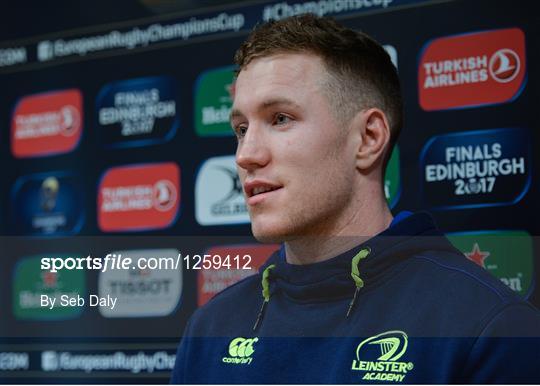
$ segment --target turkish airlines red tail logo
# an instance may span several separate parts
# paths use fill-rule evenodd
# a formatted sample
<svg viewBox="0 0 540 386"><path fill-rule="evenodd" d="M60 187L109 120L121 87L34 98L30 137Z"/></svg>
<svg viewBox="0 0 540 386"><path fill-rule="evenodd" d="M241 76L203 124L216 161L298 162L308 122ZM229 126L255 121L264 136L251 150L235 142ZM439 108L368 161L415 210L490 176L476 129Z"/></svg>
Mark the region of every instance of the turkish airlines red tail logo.
<svg viewBox="0 0 540 386"><path fill-rule="evenodd" d="M101 231L126 231L160 229L171 225L175 219L178 211L180 199L180 171L176 163L161 163L157 164L133 165L112 168L105 173L99 186L98 199L98 223Z"/></svg>
<svg viewBox="0 0 540 386"><path fill-rule="evenodd" d="M70 90L57 91L32 95L22 98L16 106L13 114L11 126L11 149L14 156L18 158L45 156L69 152L76 147L81 137L83 121L82 94L78 89L68 89Z"/></svg>
<svg viewBox="0 0 540 386"><path fill-rule="evenodd" d="M494 54L491 58L489 66L489 70L491 75L494 80L503 83L507 83L515 79L519 73L520 67L521 62L519 57L516 52L510 49L501 49Z"/></svg>
<svg viewBox="0 0 540 386"><path fill-rule="evenodd" d="M518 28L511 28L440 38L427 43L420 61L418 81L420 106L426 111L468 107L502 103L513 100L522 89L526 74L525 57L525 39L523 31Z"/></svg>

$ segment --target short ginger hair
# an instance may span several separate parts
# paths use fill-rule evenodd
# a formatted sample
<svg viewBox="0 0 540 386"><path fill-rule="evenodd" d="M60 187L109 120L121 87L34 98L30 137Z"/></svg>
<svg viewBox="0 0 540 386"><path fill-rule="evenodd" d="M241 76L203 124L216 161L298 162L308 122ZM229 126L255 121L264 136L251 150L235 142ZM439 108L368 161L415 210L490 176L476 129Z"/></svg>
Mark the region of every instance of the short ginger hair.
<svg viewBox="0 0 540 386"><path fill-rule="evenodd" d="M375 107L381 109L387 117L390 125L390 139L387 153L383 165L383 173L392 151L401 130L403 117L403 105L398 74L388 54L382 46L367 34L344 27L331 18L323 18L309 13L258 25L236 52L234 59L240 73L253 59L286 53L303 53L314 54L322 59L328 74L324 83L324 89L337 118L347 123L359 110Z"/></svg>

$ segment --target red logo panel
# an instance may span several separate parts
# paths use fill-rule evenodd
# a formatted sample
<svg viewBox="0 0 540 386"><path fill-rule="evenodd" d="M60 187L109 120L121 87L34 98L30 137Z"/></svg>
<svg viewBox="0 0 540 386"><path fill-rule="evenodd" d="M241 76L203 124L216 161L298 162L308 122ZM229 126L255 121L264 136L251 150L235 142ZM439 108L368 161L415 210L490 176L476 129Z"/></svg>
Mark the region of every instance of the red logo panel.
<svg viewBox="0 0 540 386"><path fill-rule="evenodd" d="M219 246L210 248L205 254L213 256L218 255L223 259L229 254L230 260L232 270L225 267L218 269L201 270L197 277L198 297L198 306L202 306L207 302L215 295L224 289L249 276L256 274L258 270L270 256L274 252L279 249L279 245L273 244L266 245L252 244L247 245L229 246ZM248 255L252 258L249 266L252 269L241 269L247 261L242 259L244 255ZM234 258L239 255L239 264L235 263ZM236 269L239 265L240 269Z"/></svg>
<svg viewBox="0 0 540 386"><path fill-rule="evenodd" d="M103 231L122 231L160 229L171 225L175 219L178 211L180 199L180 169L175 163L160 163L158 164L134 165L112 168L105 173L100 184L98 194L98 220L99 228Z"/></svg>
<svg viewBox="0 0 540 386"><path fill-rule="evenodd" d="M522 88L526 73L525 50L525 39L523 31L518 28L509 28L454 36L436 39L427 44L420 61L418 81L420 106L427 111L448 109L502 103L507 102L515 98Z"/></svg>
<svg viewBox="0 0 540 386"><path fill-rule="evenodd" d="M22 98L15 107L11 124L11 149L14 156L20 158L45 156L69 152L76 147L82 134L83 116L82 95L80 91L76 89L57 91L32 95Z"/></svg>

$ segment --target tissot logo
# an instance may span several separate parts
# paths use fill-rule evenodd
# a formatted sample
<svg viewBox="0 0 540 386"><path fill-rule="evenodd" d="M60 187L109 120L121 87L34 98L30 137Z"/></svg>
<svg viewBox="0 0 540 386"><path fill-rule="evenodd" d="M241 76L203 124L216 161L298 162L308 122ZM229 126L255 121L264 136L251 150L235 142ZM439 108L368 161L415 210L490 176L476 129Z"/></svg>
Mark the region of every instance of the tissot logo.
<svg viewBox="0 0 540 386"><path fill-rule="evenodd" d="M111 252L123 258L131 258L133 262L132 269L119 269L100 272L98 280L98 289L100 298L109 295L118 299L116 307L112 309L101 305L99 310L102 316L109 318L128 317L160 317L169 315L175 310L180 301L183 286L181 264L174 268L172 264L177 258L179 251L175 249L150 249L146 250L132 250ZM164 265L155 269L139 268L141 263L148 264L152 261L148 259L159 259Z"/></svg>
<svg viewBox="0 0 540 386"><path fill-rule="evenodd" d="M65 153L73 150L78 144L82 134L83 120L82 95L78 89L68 89L70 90L55 91L27 96L21 99L16 106L13 115L11 127L11 149L14 156L20 158L45 156Z"/></svg>
<svg viewBox="0 0 540 386"><path fill-rule="evenodd" d="M239 177L236 170L235 156L223 156L209 159L203 163L198 174L195 186L195 194L196 218L198 223L202 225L234 224L239 223L249 223L248 209L244 199L243 190Z"/></svg>
<svg viewBox="0 0 540 386"><path fill-rule="evenodd" d="M529 294L532 288L533 266L533 243L530 235L524 231L477 231L448 234L449 240L469 259L488 271L522 296Z"/></svg>
<svg viewBox="0 0 540 386"><path fill-rule="evenodd" d="M96 102L97 108L97 122L101 138L104 145L113 147L124 146L139 146L163 142L171 139L179 126L176 89L176 83L174 79L167 77L149 77L115 82L107 85L102 88Z"/></svg>
<svg viewBox="0 0 540 386"><path fill-rule="evenodd" d="M99 186L98 201L98 223L101 230L106 231L139 230L164 228L172 224L178 212L180 197L180 171L176 163L158 163L160 164L131 165L112 168L105 173Z"/></svg>
<svg viewBox="0 0 540 386"><path fill-rule="evenodd" d="M409 371L414 370L414 364L410 362L397 361L406 354L408 346L408 337L405 332L396 330L382 333L364 340L357 346L356 353L356 359L354 359L351 366L351 370L363 372L362 380L371 380L393 382L402 382Z"/></svg>
<svg viewBox="0 0 540 386"><path fill-rule="evenodd" d="M82 226L84 219L83 193L80 178L68 172L50 172L52 173L36 174L22 177L18 179L13 188L12 195L12 219L13 229L17 234L36 235L60 235L73 234L79 232Z"/></svg>
<svg viewBox="0 0 540 386"><path fill-rule="evenodd" d="M528 191L531 178L531 157L529 133L526 129L511 128L461 132L437 136L428 141L421 154L421 168L423 176L422 186L424 202L432 207L440 209L508 205L518 202Z"/></svg>
<svg viewBox="0 0 540 386"><path fill-rule="evenodd" d="M522 30L518 28L511 28L439 38L431 41L425 47L420 60L418 82L420 104L424 110L437 110L503 103L513 100L520 92L524 84L526 76L525 36Z"/></svg>

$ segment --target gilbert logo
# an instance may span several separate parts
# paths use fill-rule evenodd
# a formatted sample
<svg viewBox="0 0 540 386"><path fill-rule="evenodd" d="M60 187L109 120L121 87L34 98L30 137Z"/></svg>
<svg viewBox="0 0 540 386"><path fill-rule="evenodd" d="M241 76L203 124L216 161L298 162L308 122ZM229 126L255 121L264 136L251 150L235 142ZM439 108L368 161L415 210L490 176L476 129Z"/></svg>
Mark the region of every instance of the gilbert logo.
<svg viewBox="0 0 540 386"><path fill-rule="evenodd" d="M65 90L32 95L22 98L16 106L14 112L11 125L11 149L14 156L18 158L37 157L65 153L73 150L77 145L81 137L83 121L82 112L82 93L76 89Z"/></svg>
<svg viewBox="0 0 540 386"><path fill-rule="evenodd" d="M99 187L98 202L98 221L101 231L112 231L158 229L167 227L175 220L178 210L180 199L180 192L179 167L174 163L158 163L160 164L132 165L113 168L105 172Z"/></svg>
<svg viewBox="0 0 540 386"><path fill-rule="evenodd" d="M229 357L223 357L221 362L230 364L241 365L245 364L250 365L253 359L252 355L255 351L254 345L258 342L258 338L249 338L237 337L231 341L229 345L228 350Z"/></svg>
<svg viewBox="0 0 540 386"><path fill-rule="evenodd" d="M403 362L397 361L405 355L408 347L408 337L405 332L396 330L382 333L364 340L357 346L356 353L356 358L352 363L351 370L360 371L364 372L362 380L372 380L394 382L402 382L408 372L414 368L413 362Z"/></svg>
<svg viewBox="0 0 540 386"><path fill-rule="evenodd" d="M210 158L203 163L197 176L195 187L195 214L198 224L205 225L236 224L249 222L249 216L247 207L243 193L243 188L236 170L235 156L221 156Z"/></svg>
<svg viewBox="0 0 540 386"><path fill-rule="evenodd" d="M418 81L420 104L424 110L440 110L503 103L513 100L522 89L526 74L525 57L525 39L523 31L518 28L509 28L447 37L436 39L427 44L420 61Z"/></svg>

